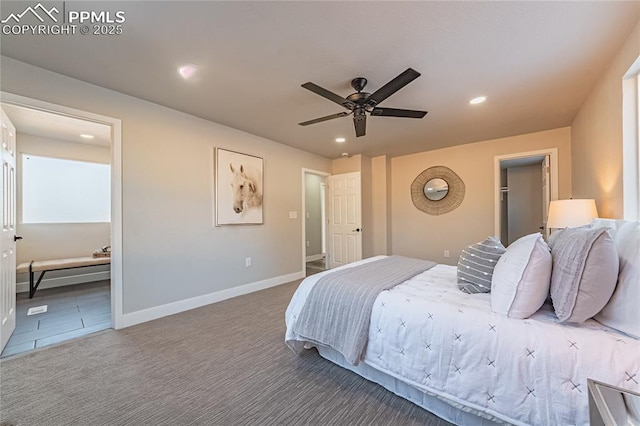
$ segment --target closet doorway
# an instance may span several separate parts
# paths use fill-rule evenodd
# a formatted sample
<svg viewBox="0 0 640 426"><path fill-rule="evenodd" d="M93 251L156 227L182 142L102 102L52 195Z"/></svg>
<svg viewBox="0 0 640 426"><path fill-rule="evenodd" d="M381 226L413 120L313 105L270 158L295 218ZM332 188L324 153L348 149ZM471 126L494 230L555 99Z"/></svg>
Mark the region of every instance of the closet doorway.
<svg viewBox="0 0 640 426"><path fill-rule="evenodd" d="M325 179L329 174L322 172L307 169L303 169L303 252L304 266L303 270L308 276L328 269L327 260L326 227L326 192Z"/></svg>
<svg viewBox="0 0 640 426"><path fill-rule="evenodd" d="M496 186L495 190L496 196L495 210L496 220L496 234L506 247L522 236L537 232L542 233L546 238L548 231L546 226L548 210L550 200L557 199L558 188L557 177L557 150L552 150L521 153L496 157L496 165L495 176Z"/></svg>

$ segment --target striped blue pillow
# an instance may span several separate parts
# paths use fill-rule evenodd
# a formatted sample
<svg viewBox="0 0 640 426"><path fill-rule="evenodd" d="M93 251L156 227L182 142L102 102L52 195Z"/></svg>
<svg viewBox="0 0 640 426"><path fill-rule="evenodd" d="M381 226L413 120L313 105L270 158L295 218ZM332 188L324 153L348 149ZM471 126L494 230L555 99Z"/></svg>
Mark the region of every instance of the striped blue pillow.
<svg viewBox="0 0 640 426"><path fill-rule="evenodd" d="M495 237L488 237L486 240L469 246L461 252L457 270L458 286L460 290L466 293L485 293L490 292L493 272L498 260L506 250L502 243Z"/></svg>

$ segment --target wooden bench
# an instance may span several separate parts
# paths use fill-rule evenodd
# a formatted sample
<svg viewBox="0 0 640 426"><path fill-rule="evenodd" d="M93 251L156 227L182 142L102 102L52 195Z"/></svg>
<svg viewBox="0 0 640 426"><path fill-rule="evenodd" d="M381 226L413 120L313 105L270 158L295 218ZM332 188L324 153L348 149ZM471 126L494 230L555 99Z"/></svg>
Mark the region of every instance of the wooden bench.
<svg viewBox="0 0 640 426"><path fill-rule="evenodd" d="M26 263L21 263L16 270L17 273L29 273L29 298L33 298L36 291L43 278L44 274L49 271L71 269L101 265L110 264L110 257L100 257L96 258L90 257L82 257L78 258L74 258L40 261L33 261ZM41 272L37 282L34 283L34 272Z"/></svg>

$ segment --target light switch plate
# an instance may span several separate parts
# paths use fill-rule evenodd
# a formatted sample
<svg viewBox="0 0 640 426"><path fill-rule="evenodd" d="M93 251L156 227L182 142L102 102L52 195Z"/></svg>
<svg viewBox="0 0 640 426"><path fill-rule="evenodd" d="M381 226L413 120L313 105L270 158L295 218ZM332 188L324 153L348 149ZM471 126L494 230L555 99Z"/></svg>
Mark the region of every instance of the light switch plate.
<svg viewBox="0 0 640 426"><path fill-rule="evenodd" d="M297 219L297 211L289 211L289 219Z"/></svg>

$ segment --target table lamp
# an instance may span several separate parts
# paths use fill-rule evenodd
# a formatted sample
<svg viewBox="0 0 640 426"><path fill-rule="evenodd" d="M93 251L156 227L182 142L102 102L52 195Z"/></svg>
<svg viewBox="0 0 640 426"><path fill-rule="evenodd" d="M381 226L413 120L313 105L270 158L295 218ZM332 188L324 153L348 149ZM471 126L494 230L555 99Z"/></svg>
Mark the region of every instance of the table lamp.
<svg viewBox="0 0 640 426"><path fill-rule="evenodd" d="M598 216L595 200L591 199L567 199L565 200L555 200L550 202L549 210L548 214L547 227L556 229L568 227L577 227L589 224L593 218L597 218Z"/></svg>

